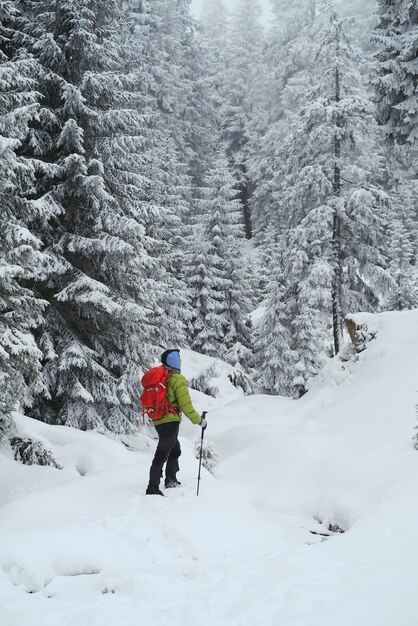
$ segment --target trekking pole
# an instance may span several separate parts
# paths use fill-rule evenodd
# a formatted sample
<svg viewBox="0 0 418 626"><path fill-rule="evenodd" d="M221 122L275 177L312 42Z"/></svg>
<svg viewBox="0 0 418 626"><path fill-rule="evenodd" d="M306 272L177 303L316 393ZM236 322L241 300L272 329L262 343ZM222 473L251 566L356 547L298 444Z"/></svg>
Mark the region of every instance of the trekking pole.
<svg viewBox="0 0 418 626"><path fill-rule="evenodd" d="M199 494L199 489L201 477L201 472L202 456L203 446L204 432L205 428L202 427L201 437L200 446L199 467L198 475L197 490L197 497ZM207 413L205 410L202 414L202 419L205 419L205 417Z"/></svg>

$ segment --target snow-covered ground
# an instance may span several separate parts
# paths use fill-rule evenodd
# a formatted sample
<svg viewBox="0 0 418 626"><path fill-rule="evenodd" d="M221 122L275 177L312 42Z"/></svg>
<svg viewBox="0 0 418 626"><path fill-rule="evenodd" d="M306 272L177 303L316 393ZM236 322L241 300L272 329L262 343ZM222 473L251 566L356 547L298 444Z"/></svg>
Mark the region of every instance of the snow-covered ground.
<svg viewBox="0 0 418 626"><path fill-rule="evenodd" d="M193 449L200 429L185 421L182 426L181 489L167 491L167 498L144 496L154 443L139 442L135 451L100 435L47 426L16 415L19 434L40 440L55 456L64 470L17 464L6 450L0 454L0 626L131 626L141 624L156 626L337 626L417 626L416 585L418 578L418 452L412 447L418 400L418 311L357 316L378 334L356 360L330 362L301 401L265 396L244 397L227 380L228 367L218 363L218 399L193 392L198 410L209 409L207 437L216 444L220 461L214 476L203 470L200 495L196 497L197 462ZM211 365L211 361L189 352L184 355L185 372L189 377ZM335 524L347 532L325 538L330 524Z"/></svg>

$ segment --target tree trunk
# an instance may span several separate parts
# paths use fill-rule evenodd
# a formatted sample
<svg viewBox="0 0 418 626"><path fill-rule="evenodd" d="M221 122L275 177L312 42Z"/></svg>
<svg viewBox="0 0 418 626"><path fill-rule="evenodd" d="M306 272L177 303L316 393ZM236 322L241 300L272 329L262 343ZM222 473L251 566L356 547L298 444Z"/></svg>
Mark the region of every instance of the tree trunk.
<svg viewBox="0 0 418 626"><path fill-rule="evenodd" d="M334 262L334 270L332 290L332 302L333 324L334 349L336 355L341 348L343 335L342 326L342 269L341 246L341 221L335 210L333 222L333 234L332 243Z"/></svg>
<svg viewBox="0 0 418 626"><path fill-rule="evenodd" d="M342 262L341 239L341 221L338 213L339 205L336 201L334 209L332 239L332 247L334 270L333 274L332 295L333 330L334 346L335 354L339 353L342 343L343 331L342 308ZM341 137L340 133L341 123L341 118L337 115L334 139L334 174L333 189L335 197L338 198L341 191L341 173L340 168L341 146ZM340 100L340 79L338 65L335 70L335 100L337 104ZM337 57L338 55L338 38L337 40Z"/></svg>
<svg viewBox="0 0 418 626"><path fill-rule="evenodd" d="M250 185L247 179L246 174L245 166L242 166L243 182L239 192L239 198L241 202L243 214L244 229L245 237L248 240L252 239L252 219L250 205L250 200L251 194L250 189Z"/></svg>

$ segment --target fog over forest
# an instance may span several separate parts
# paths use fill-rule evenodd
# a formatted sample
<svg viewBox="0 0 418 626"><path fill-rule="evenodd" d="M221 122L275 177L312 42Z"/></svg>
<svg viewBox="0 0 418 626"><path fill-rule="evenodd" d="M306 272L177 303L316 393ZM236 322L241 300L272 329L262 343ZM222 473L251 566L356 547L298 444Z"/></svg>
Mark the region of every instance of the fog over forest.
<svg viewBox="0 0 418 626"><path fill-rule="evenodd" d="M271 5L270 0L261 0L260 3L263 9L264 17L265 22L269 22L271 18ZM191 5L192 13L197 17L199 17L201 12L202 7L205 3L205 0L192 0ZM226 0L225 5L229 10L234 7L236 3L235 0Z"/></svg>
<svg viewBox="0 0 418 626"><path fill-rule="evenodd" d="M376 0L336 0L335 3L341 13L347 15L352 15L356 17L365 17L371 15L377 11L377 4ZM271 22L272 16L272 12L271 8L272 4L271 0L259 0L263 11L263 22L267 25ZM198 18L200 17L202 8L205 4L205 0L191 0L191 9L194 16ZM228 10L233 9L236 4L236 0L225 0L225 5Z"/></svg>

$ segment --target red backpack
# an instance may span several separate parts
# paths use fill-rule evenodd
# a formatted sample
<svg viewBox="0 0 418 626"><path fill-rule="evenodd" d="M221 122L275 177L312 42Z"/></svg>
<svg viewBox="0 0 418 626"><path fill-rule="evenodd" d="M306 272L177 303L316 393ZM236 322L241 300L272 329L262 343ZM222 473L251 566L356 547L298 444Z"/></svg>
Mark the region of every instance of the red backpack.
<svg viewBox="0 0 418 626"><path fill-rule="evenodd" d="M169 369L164 366L160 366L152 368L144 374L141 380L144 390L140 398L143 411L143 417L148 416L151 420L156 421L160 420L165 415L169 413L178 414L180 413L179 409L168 402L168 385L171 373Z"/></svg>

